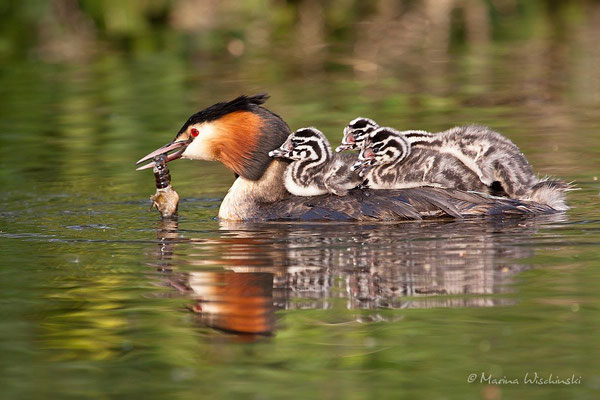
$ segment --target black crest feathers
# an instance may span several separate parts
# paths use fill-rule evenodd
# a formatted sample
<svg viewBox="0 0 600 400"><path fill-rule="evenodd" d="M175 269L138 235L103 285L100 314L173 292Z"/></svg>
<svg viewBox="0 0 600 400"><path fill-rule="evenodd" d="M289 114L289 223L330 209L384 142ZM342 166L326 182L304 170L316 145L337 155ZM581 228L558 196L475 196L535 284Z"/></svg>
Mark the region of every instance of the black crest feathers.
<svg viewBox="0 0 600 400"><path fill-rule="evenodd" d="M213 105L192 115L184 124L179 131L178 135L185 131L189 126L194 124L216 120L230 113L238 111L248 111L255 112L258 107L266 102L269 96L266 92L252 96L242 95L228 102L220 102Z"/></svg>

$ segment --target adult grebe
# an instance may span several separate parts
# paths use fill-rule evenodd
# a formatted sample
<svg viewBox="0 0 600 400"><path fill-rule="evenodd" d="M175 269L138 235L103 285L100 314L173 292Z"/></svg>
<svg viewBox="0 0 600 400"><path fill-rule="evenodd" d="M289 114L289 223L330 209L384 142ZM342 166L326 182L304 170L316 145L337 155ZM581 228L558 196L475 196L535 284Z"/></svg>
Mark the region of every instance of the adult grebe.
<svg viewBox="0 0 600 400"><path fill-rule="evenodd" d="M284 188L284 172L289 162L270 158L268 154L282 145L292 132L282 118L261 106L269 97L265 94L251 96L241 96L231 101L218 103L192 115L181 128L173 141L140 159L137 164L153 159L156 155L167 154L166 162L180 158L219 161L235 173L237 178L229 190L221 205L218 217L227 220L263 221L270 220L394 220L451 217L459 218L473 216L519 214L542 214L556 211L552 207L538 203L499 198L458 190L427 187L392 190L371 190L353 189L345 196L324 195L307 197L293 196ZM138 168L138 170L152 167L155 163L151 162Z"/></svg>

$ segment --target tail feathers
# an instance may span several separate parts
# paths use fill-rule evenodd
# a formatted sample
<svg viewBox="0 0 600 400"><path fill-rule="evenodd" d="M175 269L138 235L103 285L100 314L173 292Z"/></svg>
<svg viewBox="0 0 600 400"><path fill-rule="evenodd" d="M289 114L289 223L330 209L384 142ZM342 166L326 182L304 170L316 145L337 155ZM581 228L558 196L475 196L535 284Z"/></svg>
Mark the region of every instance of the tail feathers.
<svg viewBox="0 0 600 400"><path fill-rule="evenodd" d="M570 183L566 183L557 179L549 178L548 177L542 179L532 187L527 200L533 201L538 203L547 205L558 211L565 211L569 209L569 207L566 202L566 192L568 191L575 190L574 186Z"/></svg>

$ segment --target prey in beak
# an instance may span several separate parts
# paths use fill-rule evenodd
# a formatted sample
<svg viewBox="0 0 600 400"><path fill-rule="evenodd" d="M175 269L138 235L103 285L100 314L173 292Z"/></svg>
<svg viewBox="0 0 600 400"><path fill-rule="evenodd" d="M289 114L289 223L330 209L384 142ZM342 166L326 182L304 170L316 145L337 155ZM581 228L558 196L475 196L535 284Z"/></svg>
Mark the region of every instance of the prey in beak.
<svg viewBox="0 0 600 400"><path fill-rule="evenodd" d="M177 140L167 144L154 151L143 157L135 163L138 165L148 161L149 160L153 160L156 156L164 154L166 158L165 162L169 162L178 159L182 157L182 154L191 142L191 138L186 140ZM142 170L154 167L154 161L149 163L141 166L135 170Z"/></svg>
<svg viewBox="0 0 600 400"><path fill-rule="evenodd" d="M339 153L339 152L347 150L353 149L353 145L351 144L346 144L342 143L342 144L338 146L335 150L335 152Z"/></svg>

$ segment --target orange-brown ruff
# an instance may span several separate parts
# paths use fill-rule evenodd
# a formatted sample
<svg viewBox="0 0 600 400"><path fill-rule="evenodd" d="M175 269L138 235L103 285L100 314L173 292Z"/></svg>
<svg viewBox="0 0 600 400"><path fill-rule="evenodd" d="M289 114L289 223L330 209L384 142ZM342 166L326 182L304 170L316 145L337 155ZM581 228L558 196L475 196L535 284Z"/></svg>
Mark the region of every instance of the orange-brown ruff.
<svg viewBox="0 0 600 400"><path fill-rule="evenodd" d="M216 161L223 163L236 174L237 178L224 198L219 211L220 219L253 221L278 220L394 220L451 217L456 218L491 215L531 215L556 212L552 207L533 202L492 197L485 194L470 193L458 190L426 187L392 190L352 190L345 196L322 195L302 197L290 195L285 188L283 175L288 163L284 161L271 159L268 154L282 145L291 132L286 123L279 116L261 106L269 96L259 95L255 96L241 96L231 101L218 103L192 115L181 128L173 141L142 158L138 163L148 161L158 154L167 154L167 161L183 158ZM152 166L152 162L141 168Z"/></svg>
<svg viewBox="0 0 600 400"><path fill-rule="evenodd" d="M210 139L209 147L213 152L215 160L221 162L238 175L242 175L242 172L247 169L252 162L251 156L256 150L259 145L259 133L262 127L262 119L257 115L247 111L238 111L227 115L213 122L217 135Z"/></svg>

